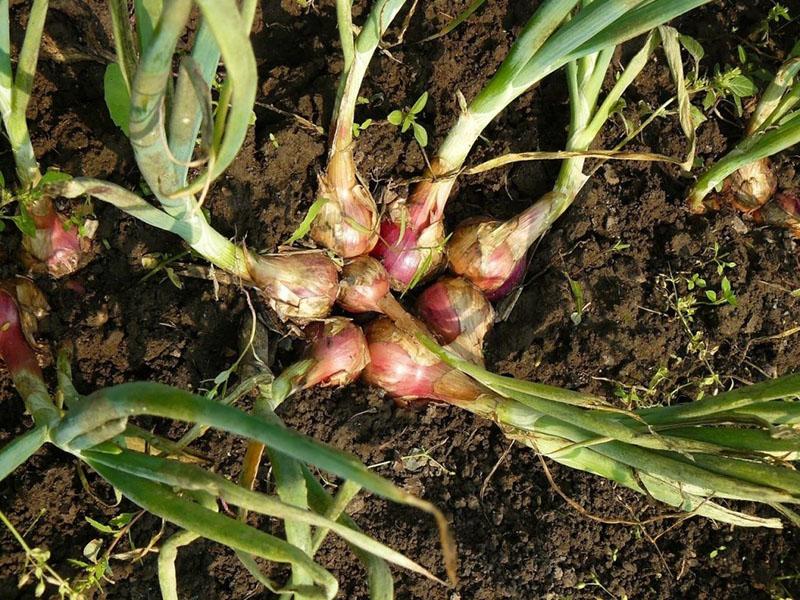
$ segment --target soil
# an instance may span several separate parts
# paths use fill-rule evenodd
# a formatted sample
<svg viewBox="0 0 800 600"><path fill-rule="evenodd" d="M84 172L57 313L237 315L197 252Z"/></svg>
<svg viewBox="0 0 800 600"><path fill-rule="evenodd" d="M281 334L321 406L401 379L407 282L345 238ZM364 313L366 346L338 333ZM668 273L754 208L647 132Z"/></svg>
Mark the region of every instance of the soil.
<svg viewBox="0 0 800 600"><path fill-rule="evenodd" d="M800 370L800 336L794 335L800 280L795 242L783 231L760 228L727 210L701 217L688 215L684 198L691 179L659 163L611 162L600 167L583 193L540 244L532 260L526 285L506 320L497 326L487 345L488 364L494 371L643 404L691 399L701 392ZM358 456L380 474L432 501L449 515L458 542L460 582L453 590L396 570L397 598L435 600L565 598L788 598L800 596L800 533L791 527L781 531L734 529L701 519L630 526L602 523L603 518L643 519L664 509L597 477L548 464L558 488L584 508L572 509L548 482L539 460L530 450L510 445L496 427L444 405L403 411L374 390L359 384L344 389L302 392L281 409L287 425ZM151 380L200 391L236 358L238 326L249 310L240 289L184 277L180 289L161 276L143 280L142 258L149 253L176 254L184 249L179 239L136 222L111 207L97 204L99 251L92 262L69 281L39 280L53 308L41 331L46 375L53 381L52 349L64 342L74 343L76 386L84 392L127 381ZM332 0L304 11L295 0L263 0L253 34L261 84L255 124L236 162L212 189L207 204L214 225L225 235L246 237L249 247L271 249L291 234L314 198L317 170L323 167L326 139L286 112L327 127L341 62ZM103 71L113 49L104 1L53 0L29 117L34 145L44 166L107 179L136 190L140 182L127 140L108 117L102 94ZM420 44L469 3L465 0L421 2L402 42L377 56L367 78L357 119L379 119L428 91L431 97L420 119L436 148L458 113L457 89L470 99L497 65L537 1L495 0L446 37ZM71 562L98 533L84 518L105 522L117 512L136 510L128 501L111 509L112 491L89 473L90 494L69 455L47 447L0 484L0 507L32 545L50 549L50 565L65 576L76 574ZM703 43L706 66L735 64L738 44L773 69L800 33L796 21L775 25L768 40L753 48L746 41L774 3L718 0L674 24ZM556 74L521 98L489 127L470 158L474 163L502 152L563 148L568 112L563 74ZM510 217L552 186L558 163L533 162L463 178L446 214L449 228L466 216ZM269 598L225 548L198 541L179 553L178 576L181 598ZM441 573L435 525L415 511L367 496L354 505L353 516L372 535ZM358 166L376 192L421 173L425 160L415 141L384 122L364 130L355 147ZM689 295L682 279L696 273L720 290L713 248L717 245L738 305L700 305L688 330L675 313L676 295ZM139 562L112 561L114 583L102 586L108 598L159 598L155 557L151 554ZM698 157L712 163L741 137L743 120L727 102L699 130ZM659 54L629 92L625 114L633 120L639 102L657 107L672 91L665 59ZM0 598L33 598L33 584L16 590L25 555L6 529L0 527ZM320 559L340 580L342 599L366 598L363 572L339 542L325 547ZM687 148L674 115L657 120L631 143L633 149L681 156ZM0 374L0 447L31 425L5 371ZM224 474L236 476L243 443L211 433L199 445ZM20 272L14 256L20 240L9 228L0 239L0 276ZM145 545L161 524L147 515L132 528L135 543ZM18 43L27 21L27 3L12 3L12 37ZM783 186L795 185L796 156L778 157ZM618 118L604 130L601 146L608 147L623 137L622 121ZM578 312L568 279L580 283L587 307ZM0 166L8 182L14 174L11 154L3 150ZM702 332L705 355L690 348L690 332ZM292 349L280 349L278 364L292 361ZM403 460L424 449L432 461ZM793 16L800 15L800 2L785 2ZM266 466L258 484L268 489ZM357 20L365 3L353 8Z"/></svg>

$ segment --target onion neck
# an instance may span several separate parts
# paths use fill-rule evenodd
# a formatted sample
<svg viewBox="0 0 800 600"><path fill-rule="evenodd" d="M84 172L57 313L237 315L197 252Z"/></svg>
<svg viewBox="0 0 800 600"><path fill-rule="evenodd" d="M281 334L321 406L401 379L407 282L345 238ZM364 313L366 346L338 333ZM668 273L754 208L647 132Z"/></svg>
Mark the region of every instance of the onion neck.
<svg viewBox="0 0 800 600"><path fill-rule="evenodd" d="M461 112L455 124L451 129L437 152L436 158L453 169L461 169L471 149L483 131L489 124L506 106L527 89L514 86L510 81L496 75L479 93L467 108Z"/></svg>
<svg viewBox="0 0 800 600"><path fill-rule="evenodd" d="M411 335L415 335L419 333L429 336L431 335L425 326L417 319L408 313L405 309L394 297L390 292L377 303L381 313L388 317L402 330L406 333Z"/></svg>
<svg viewBox="0 0 800 600"><path fill-rule="evenodd" d="M431 164L431 168L425 172L426 179L415 185L408 199L408 205L410 224L415 230L420 231L429 225L442 220L445 207L455 184L455 177L447 164L438 159L434 159Z"/></svg>
<svg viewBox="0 0 800 600"><path fill-rule="evenodd" d="M34 188L41 178L41 172L33 148L24 113L20 118L9 109L7 113L5 109L3 112L4 127L12 149L18 180L24 189Z"/></svg>
<svg viewBox="0 0 800 600"><path fill-rule="evenodd" d="M355 109L362 84L372 58L379 45L383 35L407 0L379 0L374 2L357 38L353 40L351 0L341 0L336 2L337 20L342 48L344 64L337 91L336 103L332 120L335 124L332 134L330 156L337 152L348 151L353 139L352 133Z"/></svg>
<svg viewBox="0 0 800 600"><path fill-rule="evenodd" d="M355 165L351 149L347 146L340 149L336 149L332 146L325 176L327 184L333 188L336 192L337 198L346 200L352 196L351 190L357 184L356 171Z"/></svg>
<svg viewBox="0 0 800 600"><path fill-rule="evenodd" d="M249 283L252 279L247 267L248 261L247 257L248 251L243 247L224 237L208 223L202 213L198 210L196 214L186 218L185 223L191 230L191 235L184 238L192 248L216 266L237 278Z"/></svg>
<svg viewBox="0 0 800 600"><path fill-rule="evenodd" d="M271 385L271 394L270 405L273 410L279 406L283 401L295 393L307 387L305 379L308 372L313 368L315 361L311 359L302 359L283 370L279 376L274 379Z"/></svg>
<svg viewBox="0 0 800 600"><path fill-rule="evenodd" d="M337 153L345 153L352 156L353 129L355 112L359 93L372 53L367 56L356 54L346 77L343 77L342 86L340 90L341 95L335 111L333 120L334 126L332 130L329 154L329 164Z"/></svg>
<svg viewBox="0 0 800 600"><path fill-rule="evenodd" d="M564 160L557 181L552 191L544 195L524 211L500 228L508 227L512 230L508 235L508 243L514 251L517 258L521 258L536 241L543 235L574 201L581 189L588 179L582 172L584 162L583 158Z"/></svg>

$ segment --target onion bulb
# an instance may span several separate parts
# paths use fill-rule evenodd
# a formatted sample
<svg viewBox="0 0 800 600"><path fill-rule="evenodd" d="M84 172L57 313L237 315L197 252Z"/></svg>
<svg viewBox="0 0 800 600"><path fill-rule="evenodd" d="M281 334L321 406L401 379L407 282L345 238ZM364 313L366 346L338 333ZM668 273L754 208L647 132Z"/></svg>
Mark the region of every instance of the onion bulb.
<svg viewBox="0 0 800 600"><path fill-rule="evenodd" d="M775 194L777 187L777 178L772 169L769 158L764 158L739 168L728 180L731 193L731 203L738 209L744 212L751 212L767 203Z"/></svg>
<svg viewBox="0 0 800 600"><path fill-rule="evenodd" d="M348 385L357 379L370 360L366 339L362 330L349 319L342 317L333 317L321 322L312 323L304 330L310 343L305 356L313 361L313 366L305 373L303 387L307 388L318 385L323 387Z"/></svg>
<svg viewBox="0 0 800 600"><path fill-rule="evenodd" d="M345 262L342 271L337 302L343 309L351 313L358 314L368 312L383 312L381 305L384 298L390 294L389 276L383 266L375 259L368 256L361 256Z"/></svg>
<svg viewBox="0 0 800 600"><path fill-rule="evenodd" d="M447 252L450 269L457 274L467 278L492 301L500 299L517 287L523 279L527 263L527 253L531 243L543 233L535 230L536 221L524 213L506 222L484 219L471 219L458 226L447 245Z"/></svg>
<svg viewBox="0 0 800 600"><path fill-rule="evenodd" d="M41 380L42 374L32 347L36 345L33 337L38 319L48 308L44 297L31 281L23 278L0 283L0 357L5 363L15 383L19 387L21 383L30 378Z"/></svg>
<svg viewBox="0 0 800 600"><path fill-rule="evenodd" d="M412 196L408 201L398 199L390 203L380 226L380 237L371 255L381 260L389 275L392 288L399 291L404 291L436 273L444 262L444 249L445 237L444 226L440 212L436 210L436 203L431 206L425 193L426 186L419 184L415 189L416 196ZM437 182L422 182L432 184Z"/></svg>
<svg viewBox="0 0 800 600"><path fill-rule="evenodd" d="M483 365L483 346L485 337L493 325L494 319L494 309L481 292L466 279L459 277L445 277L429 286L419 297L417 303L417 314L445 347L463 358L476 364Z"/></svg>
<svg viewBox="0 0 800 600"><path fill-rule="evenodd" d="M375 202L371 194L358 180L351 150L334 151L329 161L326 173L319 176L319 195L325 202L311 225L310 236L317 242L342 257L349 258L368 253L372 250L378 238L378 217Z"/></svg>
<svg viewBox="0 0 800 600"><path fill-rule="evenodd" d="M389 317L405 330L414 333L418 332L429 333L421 323L407 312L404 308L393 296L389 287L389 277L384 268L376 259L366 256L362 256L346 262L343 268L338 298L339 305L349 312L357 314L368 312L376 312L381 313Z"/></svg>
<svg viewBox="0 0 800 600"><path fill-rule="evenodd" d="M301 324L328 316L337 296L338 286L338 266L326 253L319 251L300 251L296 252L265 255L257 255L247 252L247 268L252 280L259 288L265 299L283 321L291 320Z"/></svg>
<svg viewBox="0 0 800 600"><path fill-rule="evenodd" d="M65 218L56 211L51 200L45 197L40 199L29 208L35 227L34 236L23 235L22 243L23 249L22 259L27 268L33 272L45 271L57 278L71 274L79 268L85 253L88 249L88 239L82 239L76 226L67 223Z"/></svg>
<svg viewBox="0 0 800 600"><path fill-rule="evenodd" d="M341 317L335 317L322 321L312 323L305 328L308 344L302 359L286 368L272 383L272 400L277 404L295 392L317 386L325 387L349 385L358 378L369 361L369 354L365 337L361 329L348 319Z"/></svg>
<svg viewBox="0 0 800 600"><path fill-rule="evenodd" d="M705 200L705 208L718 209L723 204L728 204L745 213L751 213L767 203L775 194L777 187L777 178L771 166L771 162L767 157L742 166L727 178L722 185L722 190L718 193L711 193Z"/></svg>
<svg viewBox="0 0 800 600"><path fill-rule="evenodd" d="M448 366L425 348L414 336L402 330L388 317L379 317L366 328L366 335L371 361L364 370L362 378L367 382L383 389L401 404L432 400L457 405L470 404L488 391L466 375Z"/></svg>

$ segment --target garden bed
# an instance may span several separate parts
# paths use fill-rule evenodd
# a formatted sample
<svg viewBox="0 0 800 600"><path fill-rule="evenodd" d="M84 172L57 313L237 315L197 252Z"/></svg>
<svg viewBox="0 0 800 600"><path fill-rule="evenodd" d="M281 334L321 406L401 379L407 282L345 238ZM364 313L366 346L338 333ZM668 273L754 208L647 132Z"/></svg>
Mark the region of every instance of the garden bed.
<svg viewBox="0 0 800 600"><path fill-rule="evenodd" d="M578 200L539 244L518 302L488 339L487 365L495 372L600 394L631 408L662 401L675 389L674 400L696 396L702 381L716 374L723 387L800 371L800 334L787 334L797 323L800 266L795 242L783 231L757 227L729 210L706 216L689 216L684 199L691 180L661 163L609 162L599 169ZM458 545L460 583L454 590L397 570L398 599L592 598L790 598L800 594L800 534L791 527L782 531L735 529L698 518L622 525L601 520L645 521L666 509L602 479L548 463L559 490L584 507L576 511L552 488L535 454L508 441L496 427L446 405L405 411L363 384L337 391L315 390L295 396L280 409L288 426L357 455L379 473L441 507L450 516ZM97 202L99 253L70 282L40 281L53 309L39 338L48 342L74 341L76 384L81 392L131 380L151 380L200 391L237 357L238 328L249 311L241 289L183 276L178 287L162 274L142 280L146 255L175 255L184 248L179 240ZM315 9L303 10L295 0L264 0L252 36L261 79L254 127L233 166L212 188L207 204L214 226L225 235L244 237L251 248L273 248L290 236L313 200L327 138L290 114L327 128L341 63L332 2L317 0ZM104 2L52 1L29 120L41 165L110 180L133 189L140 183L128 141L109 118L103 97L103 72L114 51ZM420 44L468 2L439 0L420 4L402 43L377 54L361 94L371 101L358 109L357 119L384 119L391 110L409 105L425 90L431 97L420 119L436 148L458 114L457 89L472 98L509 47L513 34L537 3L529 0L494 0L448 36ZM65 576L74 571L69 563L98 532L83 517L104 521L133 505L106 508L85 490L70 456L48 447L0 484L0 507L33 544L52 551L51 565ZM520 99L489 127L471 155L473 163L509 151L563 148L568 112L563 74L557 73ZM558 162L533 162L462 178L445 218L449 228L470 215L509 218L552 187ZM269 598L226 548L200 540L178 554L181 598ZM716 1L677 21L676 28L703 43L706 67L736 62L737 45L764 17L772 2ZM355 505L354 517L371 535L440 572L437 529L412 510L367 495ZM424 169L424 158L414 138L383 122L362 131L354 151L360 171L373 187L398 186ZM109 598L154 598L159 594L155 561L153 554L138 563L112 562L114 585L103 586ZM742 120L725 106L698 131L698 156L709 161L722 155L740 138ZM737 299L736 305L698 306L691 323L679 318L677 303L691 293L683 280L696 274L720 290L719 261ZM339 578L342 598L366 598L363 573L340 542L329 542L320 560ZM7 530L0 528L0 598L33 597L32 586L16 591L25 556ZM686 146L675 116L657 120L631 144L633 149L682 156ZM628 103L661 104L672 91L667 65L660 54L628 92ZM0 377L0 446L31 425L6 373ZM214 433L199 444L223 474L237 475L244 444ZM760 51L772 69L800 32L794 21L776 30ZM9 229L0 238L0 275L13 276L19 236ZM796 157L779 156L781 184L796 188ZM133 528L136 543L146 543L161 523L147 516ZM109 487L90 474L94 492L105 502L114 501ZM12 9L18 37L28 19L22 2ZM570 279L582 287L587 308L578 311ZM622 136L621 120L603 132L611 144ZM0 154L0 167L7 176L14 171L11 154ZM702 331L706 353L689 344ZM287 365L293 354L282 346L277 359ZM787 3L793 16L800 15L798 3Z"/></svg>

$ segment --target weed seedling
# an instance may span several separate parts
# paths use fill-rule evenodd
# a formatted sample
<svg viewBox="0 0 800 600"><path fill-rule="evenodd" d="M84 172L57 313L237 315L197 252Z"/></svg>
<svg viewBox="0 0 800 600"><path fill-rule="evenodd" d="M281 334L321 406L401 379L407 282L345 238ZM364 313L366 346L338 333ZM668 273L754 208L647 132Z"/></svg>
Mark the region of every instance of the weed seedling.
<svg viewBox="0 0 800 600"><path fill-rule="evenodd" d="M428 99L428 93L424 91L409 110L405 111L397 109L391 112L387 117L388 122L397 127L399 127L402 133L408 132L409 128L413 128L413 134L418 144L423 148L427 146L428 140L428 135L426 129L416 121L417 117L425 107Z"/></svg>
<svg viewBox="0 0 800 600"><path fill-rule="evenodd" d="M754 32L754 35L763 43L767 42L770 38L773 26L779 26L781 21L788 22L792 20L790 13L787 7L781 3L777 3L770 8L767 14L762 20Z"/></svg>
<svg viewBox="0 0 800 600"><path fill-rule="evenodd" d="M358 123L353 123L353 137L358 138L361 132L364 131L368 128L373 124L373 119L369 118L360 124Z"/></svg>
<svg viewBox="0 0 800 600"><path fill-rule="evenodd" d="M582 284L580 282L573 280L566 271L565 275L569 284L570 292L574 303L575 309L570 315L570 318L574 325L578 326L582 322L584 313L589 306L589 303L585 302L585 296Z"/></svg>
<svg viewBox="0 0 800 600"><path fill-rule="evenodd" d="M687 76L687 88L690 94L704 94L701 104L703 112L711 111L715 112L719 103L724 100L730 100L736 108L737 115L741 116L743 112L742 101L753 96L758 92L758 88L750 76L746 53L740 48L739 56L740 66L727 65L723 68L716 64L712 74L704 76L700 74L699 64L701 59L705 56L705 50L697 40L688 36L681 35L679 39L682 45L692 57L694 61L694 68ZM699 111L695 111L694 117L695 121L706 119Z"/></svg>

